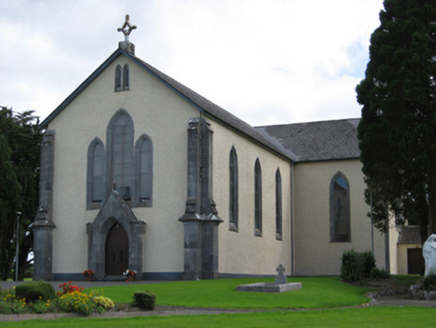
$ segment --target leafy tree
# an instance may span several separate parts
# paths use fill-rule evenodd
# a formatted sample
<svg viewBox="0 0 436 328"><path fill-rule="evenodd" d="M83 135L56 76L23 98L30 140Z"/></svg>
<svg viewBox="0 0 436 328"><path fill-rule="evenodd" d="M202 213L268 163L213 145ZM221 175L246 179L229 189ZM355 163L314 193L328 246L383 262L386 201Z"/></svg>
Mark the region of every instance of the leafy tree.
<svg viewBox="0 0 436 328"><path fill-rule="evenodd" d="M362 116L358 129L363 169L368 188L366 195L367 202L372 198L374 224L382 230L386 230L387 216L390 211L394 212L398 223L404 223L405 219L420 225L423 242L427 237L427 225L430 224L430 233L436 233L436 70L436 2L428 0L384 0L384 9L380 13L380 26L371 35L370 56L365 78L356 88L358 102L363 105Z"/></svg>
<svg viewBox="0 0 436 328"><path fill-rule="evenodd" d="M12 152L4 136L0 134L0 232L0 275L3 277L7 277L11 269L14 254L13 249L13 244L14 222L15 212L20 206L21 196L20 198L21 189L14 171L10 158Z"/></svg>
<svg viewBox="0 0 436 328"><path fill-rule="evenodd" d="M38 119L34 116L32 111L28 111L14 115L11 109L4 107L0 107L0 273L1 279L5 280L10 272L16 252L14 236L16 228L16 212L21 212L20 218L19 245L19 270L18 275L20 280L24 278L24 273L29 264L27 260L29 252L33 249L33 236L29 228L30 223L35 219L38 203L40 148L40 143L42 139Z"/></svg>

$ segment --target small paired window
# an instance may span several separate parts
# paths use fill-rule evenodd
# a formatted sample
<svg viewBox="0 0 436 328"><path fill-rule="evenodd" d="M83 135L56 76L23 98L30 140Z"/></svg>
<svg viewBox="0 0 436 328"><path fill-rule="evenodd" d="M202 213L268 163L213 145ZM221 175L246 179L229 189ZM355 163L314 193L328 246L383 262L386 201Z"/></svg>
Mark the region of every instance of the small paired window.
<svg viewBox="0 0 436 328"><path fill-rule="evenodd" d="M129 90L130 85L129 78L129 68L128 64L125 64L122 68L120 64L116 66L115 75L115 91L120 91Z"/></svg>

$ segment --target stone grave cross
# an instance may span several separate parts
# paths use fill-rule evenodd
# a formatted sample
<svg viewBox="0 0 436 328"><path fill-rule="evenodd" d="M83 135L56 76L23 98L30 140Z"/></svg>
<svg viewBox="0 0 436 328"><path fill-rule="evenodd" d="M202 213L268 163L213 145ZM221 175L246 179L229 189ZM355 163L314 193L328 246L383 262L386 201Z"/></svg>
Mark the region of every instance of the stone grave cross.
<svg viewBox="0 0 436 328"><path fill-rule="evenodd" d="M278 273L275 278L275 283L278 284L285 284L287 283L287 279L285 275L284 276L285 269L281 263L276 269L276 270Z"/></svg>

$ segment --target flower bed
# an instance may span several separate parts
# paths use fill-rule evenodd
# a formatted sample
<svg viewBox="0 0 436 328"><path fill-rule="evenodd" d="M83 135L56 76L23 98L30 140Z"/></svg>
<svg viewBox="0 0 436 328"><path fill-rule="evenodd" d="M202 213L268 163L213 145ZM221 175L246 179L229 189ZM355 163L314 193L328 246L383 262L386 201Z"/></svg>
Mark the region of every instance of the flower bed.
<svg viewBox="0 0 436 328"><path fill-rule="evenodd" d="M43 300L42 295L35 301L31 302L27 302L25 298L20 299L16 296L15 287L0 291L0 314L44 313L53 313L66 312L77 313L86 316L90 315L92 313L103 313L108 307L103 305L101 301L101 292L85 293L81 287L74 285L73 286L70 281L63 284L59 285L60 290L54 298L49 300ZM110 299L109 301L113 303Z"/></svg>

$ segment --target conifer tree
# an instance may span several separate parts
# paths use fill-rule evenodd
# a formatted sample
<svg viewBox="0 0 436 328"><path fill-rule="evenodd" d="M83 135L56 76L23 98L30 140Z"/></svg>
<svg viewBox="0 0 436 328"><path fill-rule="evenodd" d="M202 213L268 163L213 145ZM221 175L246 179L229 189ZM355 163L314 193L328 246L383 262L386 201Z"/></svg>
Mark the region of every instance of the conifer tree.
<svg viewBox="0 0 436 328"><path fill-rule="evenodd" d="M15 213L21 205L21 196L20 198L21 189L10 159L12 152L8 145L6 137L0 134L0 232L0 275L5 281L11 269L14 256L13 240L14 232Z"/></svg>
<svg viewBox="0 0 436 328"><path fill-rule="evenodd" d="M28 266L28 255L33 246L33 236L29 228L35 217L38 204L40 147L42 138L38 120L31 111L20 113L14 115L11 109L0 106L0 276L4 281L10 274L16 252L15 237L17 212L21 212L20 218L19 241L19 280L23 279L25 270Z"/></svg>
<svg viewBox="0 0 436 328"><path fill-rule="evenodd" d="M370 60L367 66L365 79L356 87L358 101L362 106L362 117L358 129L358 135L364 174L368 189L366 196L368 204L372 195L374 222L381 230L386 230L388 213L394 212L398 223L402 223L406 220L421 225L422 243L427 237L427 225L430 224L430 233L436 233L436 66L436 2L428 0L384 0L384 9L380 13L380 25L371 35Z"/></svg>

